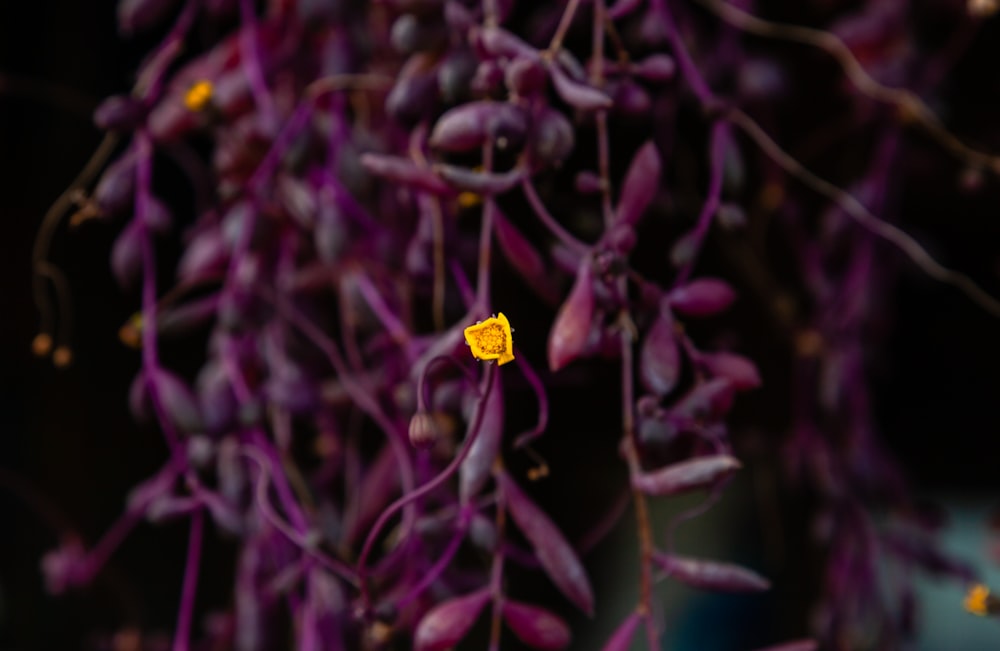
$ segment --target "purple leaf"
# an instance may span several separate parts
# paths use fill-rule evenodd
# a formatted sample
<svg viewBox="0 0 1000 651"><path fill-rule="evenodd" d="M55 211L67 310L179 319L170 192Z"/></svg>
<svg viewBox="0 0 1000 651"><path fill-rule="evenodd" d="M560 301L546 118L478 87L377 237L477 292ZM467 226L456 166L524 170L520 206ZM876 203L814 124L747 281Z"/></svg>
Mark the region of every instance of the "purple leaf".
<svg viewBox="0 0 1000 651"><path fill-rule="evenodd" d="M646 335L642 345L640 361L640 380L647 390L659 396L663 396L671 392L676 385L680 375L681 361L673 320L669 310L662 310Z"/></svg>
<svg viewBox="0 0 1000 651"><path fill-rule="evenodd" d="M676 75L676 64L673 58L666 54L661 54L652 55L640 61L633 63L631 67L631 72L640 77L652 82L663 82L670 81Z"/></svg>
<svg viewBox="0 0 1000 651"><path fill-rule="evenodd" d="M486 27L486 28L473 32L473 39L486 53L494 57L504 57L508 58L523 57L531 59L539 59L539 52L534 48L510 32L498 27Z"/></svg>
<svg viewBox="0 0 1000 651"><path fill-rule="evenodd" d="M522 603L507 599L502 605L502 616L509 627L520 640L530 647L544 651L557 651L568 646L571 640L571 632L564 621L552 613L538 606Z"/></svg>
<svg viewBox="0 0 1000 651"><path fill-rule="evenodd" d="M495 208L495 233L498 247L512 267L518 272L531 289L544 298L549 299L554 303L557 299L556 291L547 272L546 266L541 255L530 241L500 212L499 208Z"/></svg>
<svg viewBox="0 0 1000 651"><path fill-rule="evenodd" d="M112 248L111 259L111 266L116 280L123 289L134 287L142 271L142 246L143 230L139 221L132 221L123 229L116 239Z"/></svg>
<svg viewBox="0 0 1000 651"><path fill-rule="evenodd" d="M655 560L668 575L677 580L695 588L731 592L755 592L770 589L770 582L757 573L738 565L697 559L669 554L656 554Z"/></svg>
<svg viewBox="0 0 1000 651"><path fill-rule="evenodd" d="M577 82L572 79L556 66L552 66L549 71L557 94L569 105L581 111L593 111L611 108L614 103L609 96L593 87Z"/></svg>
<svg viewBox="0 0 1000 651"><path fill-rule="evenodd" d="M728 380L734 389L739 391L752 389L761 386L762 382L757 368L749 359L737 354L725 352L703 354L699 360L702 365L711 375Z"/></svg>
<svg viewBox="0 0 1000 651"><path fill-rule="evenodd" d="M419 167L409 160L403 158L372 153L366 153L361 156L361 163L365 170L388 181L439 195L446 195L455 193L452 189L428 168Z"/></svg>
<svg viewBox="0 0 1000 651"><path fill-rule="evenodd" d="M444 164L435 166L436 173L449 185L459 190L482 195L496 195L505 193L521 182L524 177L524 172L516 168L504 173L486 172L477 172L464 167Z"/></svg>
<svg viewBox="0 0 1000 651"><path fill-rule="evenodd" d="M416 628L413 645L414 651L443 651L452 647L462 640L468 632L491 597L489 590L483 589L467 595L444 601L425 614Z"/></svg>
<svg viewBox="0 0 1000 651"><path fill-rule="evenodd" d="M147 110L143 103L130 96L116 95L107 98L98 105L94 112L93 121L98 128L103 130L128 131L138 126L144 118Z"/></svg>
<svg viewBox="0 0 1000 651"><path fill-rule="evenodd" d="M557 371L582 354L589 337L594 311L594 297L592 271L590 260L585 258L579 266L575 282L569 295L559 310L549 335L548 346L548 359L550 370Z"/></svg>
<svg viewBox="0 0 1000 651"><path fill-rule="evenodd" d="M671 412L684 419L693 420L702 420L719 417L728 412L732 405L734 394L734 387L728 378L717 377L697 385L677 403L672 407Z"/></svg>
<svg viewBox="0 0 1000 651"><path fill-rule="evenodd" d="M540 563L553 582L568 599L589 615L593 615L594 601L593 593L586 573L576 554L558 529L545 513L526 496L517 485L506 473L499 472L496 479L504 492L510 515L532 546Z"/></svg>
<svg viewBox="0 0 1000 651"><path fill-rule="evenodd" d="M545 89L547 82L547 73L536 57L519 56L508 64L505 71L505 82L510 92L521 97L529 97L537 94Z"/></svg>
<svg viewBox="0 0 1000 651"><path fill-rule="evenodd" d="M93 192L93 198L101 211L106 215L114 215L122 212L132 205L134 192L135 170L135 154L130 152L125 154L108 166L100 178Z"/></svg>
<svg viewBox="0 0 1000 651"><path fill-rule="evenodd" d="M714 455L693 459L669 465L652 472L639 474L632 479L633 487L649 495L667 496L691 491L711 486L728 477L742 465L737 458L727 455Z"/></svg>
<svg viewBox="0 0 1000 651"><path fill-rule="evenodd" d="M201 232L194 236L186 248L178 264L177 271L178 278L184 281L195 281L204 280L224 270L229 258L225 240L219 229L213 228Z"/></svg>
<svg viewBox="0 0 1000 651"><path fill-rule="evenodd" d="M605 644L601 651L628 651L636 629L641 619L640 615L633 611L619 626Z"/></svg>
<svg viewBox="0 0 1000 651"><path fill-rule="evenodd" d="M523 109L516 105L505 102L479 101L461 105L446 112L438 120L429 139L429 145L445 151L467 151L480 148L487 141L496 141L501 148L521 145L528 127L527 118Z"/></svg>
<svg viewBox="0 0 1000 651"><path fill-rule="evenodd" d="M674 290L668 296L668 302L673 309L688 316L701 317L713 315L725 310L732 304L736 297L734 290L724 280L713 278L700 278Z"/></svg>
<svg viewBox="0 0 1000 651"><path fill-rule="evenodd" d="M149 384L152 390L152 394L162 409L167 418L180 430L187 433L197 432L203 429L203 424L197 399L192 391L183 380L174 374L163 369L158 369L152 376Z"/></svg>
<svg viewBox="0 0 1000 651"><path fill-rule="evenodd" d="M479 431L467 456L460 467L459 492L462 503L466 503L477 495L489 477L491 469L499 453L503 433L504 419L504 405L501 382L495 382L490 394L484 398L485 402L477 408L484 410ZM470 423L475 419L471 417Z"/></svg>
<svg viewBox="0 0 1000 651"><path fill-rule="evenodd" d="M565 160L573 149L575 140L573 127L568 120L561 112L544 106L537 115L532 132L532 137L529 142L533 161L540 164L557 166Z"/></svg>
<svg viewBox="0 0 1000 651"><path fill-rule="evenodd" d="M623 189L617 207L617 220L622 223L635 224L646 210L657 193L662 167L659 154L653 142L649 141L638 150L629 167L623 183Z"/></svg>

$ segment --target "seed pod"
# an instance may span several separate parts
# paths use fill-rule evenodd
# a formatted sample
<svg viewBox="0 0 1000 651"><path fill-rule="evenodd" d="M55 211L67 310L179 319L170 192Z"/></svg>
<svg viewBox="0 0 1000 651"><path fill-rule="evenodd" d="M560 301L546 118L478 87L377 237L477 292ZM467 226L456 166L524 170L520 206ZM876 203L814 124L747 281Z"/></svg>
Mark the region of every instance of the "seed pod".
<svg viewBox="0 0 1000 651"><path fill-rule="evenodd" d="M713 376L724 378L730 382L734 389L739 391L753 389L761 386L762 382L757 368L749 359L737 354L725 352L703 354L699 359L700 364Z"/></svg>
<svg viewBox="0 0 1000 651"><path fill-rule="evenodd" d="M637 151L630 164L623 183L623 187L616 211L617 222L635 225L641 217L655 197L658 190L662 167L660 155L653 141L648 141Z"/></svg>
<svg viewBox="0 0 1000 651"><path fill-rule="evenodd" d="M548 360L550 369L554 372L562 368L582 354L589 338L594 314L593 272L589 258L580 263L574 284L569 295L560 308L549 335L548 344Z"/></svg>
<svg viewBox="0 0 1000 651"><path fill-rule="evenodd" d="M712 278L700 278L674 290L668 295L667 300L673 309L687 316L700 317L710 316L726 310L736 298L736 294L729 284L720 279Z"/></svg>
<svg viewBox="0 0 1000 651"><path fill-rule="evenodd" d="M594 598L587 574L575 552L555 525L543 511L528 498L508 475L501 471L496 474L497 481L504 492L510 514L514 521L532 546L541 565L556 586L568 599L588 615L593 615Z"/></svg>
<svg viewBox="0 0 1000 651"><path fill-rule="evenodd" d="M517 602L509 599L504 601L501 611L504 620L508 626L520 640L530 647L544 651L557 651L568 646L571 641L571 633L569 628L563 620L547 610L538 606Z"/></svg>
<svg viewBox="0 0 1000 651"><path fill-rule="evenodd" d="M408 433L410 442L415 448L422 449L427 449L433 446L438 440L438 431L432 415L424 411L419 411L412 416L409 423Z"/></svg>
<svg viewBox="0 0 1000 651"><path fill-rule="evenodd" d="M693 459L669 465L652 472L639 474L631 479L634 488L650 495L665 496L674 495L712 486L725 479L742 466L738 459L728 455L713 455Z"/></svg>
<svg viewBox="0 0 1000 651"><path fill-rule="evenodd" d="M638 613L632 612L618 627L602 648L602 651L627 651L630 647L636 629L641 619Z"/></svg>
<svg viewBox="0 0 1000 651"><path fill-rule="evenodd" d="M93 117L94 124L101 130L109 130L121 132L130 131L136 128L145 118L147 110L141 102L130 96L116 95L107 98L98 105L94 112Z"/></svg>
<svg viewBox="0 0 1000 651"><path fill-rule="evenodd" d="M643 340L640 359L640 379L645 389L658 396L664 396L674 389L680 376L681 359L672 316L668 309L662 310Z"/></svg>
<svg viewBox="0 0 1000 651"><path fill-rule="evenodd" d="M467 595L444 601L425 614L418 625L414 637L414 651L443 651L454 646L464 638L491 597L489 589L483 589Z"/></svg>
<svg viewBox="0 0 1000 651"><path fill-rule="evenodd" d="M593 111L611 108L613 104L612 99L602 92L593 87L574 81L557 66L552 66L549 70L557 94L569 105L582 111Z"/></svg>
<svg viewBox="0 0 1000 651"><path fill-rule="evenodd" d="M692 587L711 590L730 592L751 592L764 591L770 588L770 581L753 571L738 565L704 560L670 554L657 553L655 557L656 562L671 577Z"/></svg>
<svg viewBox="0 0 1000 651"><path fill-rule="evenodd" d="M454 190L438 176L429 169L416 166L412 161L403 158L372 153L366 153L361 156L361 163L365 170L372 174L383 178L389 181L438 195L454 194Z"/></svg>
<svg viewBox="0 0 1000 651"><path fill-rule="evenodd" d="M143 231L139 222L133 220L123 229L116 239L112 248L111 259L111 265L113 273L120 287L127 289L134 287L141 274L143 261L142 250Z"/></svg>

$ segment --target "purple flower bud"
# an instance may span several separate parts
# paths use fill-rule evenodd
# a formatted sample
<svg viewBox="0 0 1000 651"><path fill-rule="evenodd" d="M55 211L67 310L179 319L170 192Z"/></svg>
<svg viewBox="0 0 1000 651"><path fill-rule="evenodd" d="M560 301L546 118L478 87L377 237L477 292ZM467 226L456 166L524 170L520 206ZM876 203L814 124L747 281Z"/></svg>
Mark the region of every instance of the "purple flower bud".
<svg viewBox="0 0 1000 651"><path fill-rule="evenodd" d="M633 611L618 627L602 648L602 651L627 651L630 647L636 629L641 619L640 615Z"/></svg>
<svg viewBox="0 0 1000 651"><path fill-rule="evenodd" d="M669 465L652 472L644 472L632 478L632 484L634 488L650 495L665 496L673 495L709 487L721 482L742 466L738 459L728 455L713 455L693 459Z"/></svg>
<svg viewBox="0 0 1000 651"><path fill-rule="evenodd" d="M517 168L502 173L484 172L476 172L467 168L451 165L435 165L435 172L450 185L458 190L483 195L497 195L502 194L510 190L521 182L525 175L523 171Z"/></svg>
<svg viewBox="0 0 1000 651"><path fill-rule="evenodd" d="M656 195L658 189L662 167L660 156L653 141L649 141L640 148L634 156L624 179L622 192L618 202L616 217L619 222L633 225L637 223Z"/></svg>
<svg viewBox="0 0 1000 651"><path fill-rule="evenodd" d="M560 111L544 106L539 112L532 129L532 137L529 142L533 162L548 166L558 166L567 158L572 151L575 143L574 130L568 119Z"/></svg>
<svg viewBox="0 0 1000 651"><path fill-rule="evenodd" d="M661 53L652 55L640 61L633 63L630 68L632 73L649 81L654 82L664 82L672 80L676 73L676 64L673 58L666 54Z"/></svg>
<svg viewBox="0 0 1000 651"><path fill-rule="evenodd" d="M178 278L183 281L195 281L207 279L224 271L229 258L229 254L222 234L218 228L213 228L199 232L194 236L186 248L178 264L177 273Z"/></svg>
<svg viewBox="0 0 1000 651"><path fill-rule="evenodd" d="M612 99L602 92L591 86L573 80L556 66L552 66L549 71L557 94L569 105L581 111L593 111L612 108L613 103Z"/></svg>
<svg viewBox="0 0 1000 651"><path fill-rule="evenodd" d="M108 98L101 102L95 110L93 117L94 123L99 129L123 132L135 129L145 117L147 111L144 105L138 100L130 96L116 95Z"/></svg>
<svg viewBox="0 0 1000 651"><path fill-rule="evenodd" d="M131 152L124 155L108 166L102 175L93 192L93 198L103 214L108 215L116 215L128 209L132 204L134 195L135 167L135 155Z"/></svg>
<svg viewBox="0 0 1000 651"><path fill-rule="evenodd" d="M123 34L128 35L151 28L163 20L176 4L178 0L119 0L117 10L119 29Z"/></svg>
<svg viewBox="0 0 1000 651"><path fill-rule="evenodd" d="M453 194L454 190L436 175L430 169L419 167L408 159L372 153L366 153L361 156L361 163L365 170L388 181L439 195Z"/></svg>
<svg viewBox="0 0 1000 651"><path fill-rule="evenodd" d="M505 71L505 82L509 92L522 97L531 97L545 90L548 77L546 71L539 61L537 57L519 56L509 63Z"/></svg>
<svg viewBox="0 0 1000 651"><path fill-rule="evenodd" d="M199 432L204 428L197 400L194 394L184 381L174 374L160 368L150 379L150 385L154 399L158 401L166 417L180 430L187 433Z"/></svg>
<svg viewBox="0 0 1000 651"><path fill-rule="evenodd" d="M713 315L728 309L735 299L736 294L729 284L720 279L712 278L700 278L674 290L668 295L667 300L673 309L687 316L702 317Z"/></svg>
<svg viewBox="0 0 1000 651"><path fill-rule="evenodd" d="M439 435L434 417L429 413L422 411L418 411L412 416L409 423L408 434L411 445L419 449L426 449L431 447L437 442Z"/></svg>
<svg viewBox="0 0 1000 651"><path fill-rule="evenodd" d="M507 102L480 101L467 103L445 112L438 120L429 139L429 145L447 151L466 151L480 148L485 142L493 141L501 148L516 147L522 143L527 129L527 120L524 110L518 106Z"/></svg>
<svg viewBox="0 0 1000 651"><path fill-rule="evenodd" d="M526 538L531 544L541 565L556 586L568 599L588 615L593 615L594 599L589 580L581 562L572 548L555 525L543 511L529 499L506 473L500 472L496 475L498 483L504 492L510 515Z"/></svg>
<svg viewBox="0 0 1000 651"><path fill-rule="evenodd" d="M747 390L759 387L762 383L759 373L754 363L741 355L725 352L703 354L699 359L700 364L713 376L724 378L738 391Z"/></svg>
<svg viewBox="0 0 1000 651"><path fill-rule="evenodd" d="M548 359L550 370L557 371L579 356L584 351L590 335L594 311L593 273L589 259L585 259L580 264L574 284L569 295L560 308L549 335L548 344Z"/></svg>
<svg viewBox="0 0 1000 651"><path fill-rule="evenodd" d="M482 589L467 595L447 600L439 604L424 615L416 629L413 645L414 651L443 651L454 646L464 638L491 597L489 589Z"/></svg>
<svg viewBox="0 0 1000 651"><path fill-rule="evenodd" d="M697 559L669 554L658 553L654 557L659 566L671 577L692 587L703 589L731 592L750 592L763 591L770 588L770 582L757 573L738 565Z"/></svg>
<svg viewBox="0 0 1000 651"><path fill-rule="evenodd" d="M652 393L662 397L673 390L680 376L681 359L672 316L668 310L662 310L646 335L642 345L640 360L640 379L644 387Z"/></svg>
<svg viewBox="0 0 1000 651"><path fill-rule="evenodd" d="M571 641L571 634L569 628L563 620L552 613L538 606L517 602L509 599L503 602L501 612L504 620L508 626L520 640L530 647L546 651L555 651L567 647Z"/></svg>
<svg viewBox="0 0 1000 651"><path fill-rule="evenodd" d="M114 242L111 255L111 267L117 281L123 289L134 287L141 274L143 260L142 253L143 229L138 221L132 221L124 228Z"/></svg>
<svg viewBox="0 0 1000 651"><path fill-rule="evenodd" d="M477 406L483 413L479 431L473 444L459 471L459 494L462 504L468 503L480 492L488 478L499 453L503 435L504 421L504 403L501 382L495 382L490 394L484 398L485 402ZM475 416L469 417L470 425Z"/></svg>

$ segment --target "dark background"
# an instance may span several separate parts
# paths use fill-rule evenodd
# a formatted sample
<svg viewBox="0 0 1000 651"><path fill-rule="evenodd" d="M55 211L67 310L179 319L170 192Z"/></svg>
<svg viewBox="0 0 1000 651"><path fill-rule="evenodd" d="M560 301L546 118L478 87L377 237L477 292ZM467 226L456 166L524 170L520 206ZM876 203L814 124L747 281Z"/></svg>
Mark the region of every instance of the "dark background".
<svg viewBox="0 0 1000 651"><path fill-rule="evenodd" d="M38 322L31 298L31 244L44 212L84 164L102 136L90 121L90 112L102 96L128 90L137 61L150 43L121 40L115 30L114 1L0 2L0 302L0 604L0 650L78 648L95 632L109 632L129 621L167 630L173 623L187 528L140 526L91 590L51 599L43 593L39 559L71 529L93 542L121 513L126 492L158 467L165 451L157 433L134 426L126 409L126 392L139 356L119 343L116 333L137 302L120 291L112 279L106 260L118 225L97 223L57 231L52 257L71 279L74 305L73 366L61 371L30 353ZM960 493L991 496L1000 482L1000 323L950 288L934 284L900 262L900 277L885 297L893 316L883 349L873 361L874 398L882 432L919 494ZM1000 183L991 178L973 195L956 190L961 169L941 152L942 165L928 170L908 170L899 181L898 207L906 226L944 260L970 273L996 294L1000 269ZM957 132L1000 151L996 117L1000 112L1000 87L994 66L998 53L998 29L989 23L951 76L944 94ZM225 581L208 581L199 603L225 604ZM745 413L781 408L771 399L750 396ZM225 557L225 548L211 547L205 566ZM909 134L906 141L924 152L933 146ZM764 371L781 360L763 360Z"/></svg>

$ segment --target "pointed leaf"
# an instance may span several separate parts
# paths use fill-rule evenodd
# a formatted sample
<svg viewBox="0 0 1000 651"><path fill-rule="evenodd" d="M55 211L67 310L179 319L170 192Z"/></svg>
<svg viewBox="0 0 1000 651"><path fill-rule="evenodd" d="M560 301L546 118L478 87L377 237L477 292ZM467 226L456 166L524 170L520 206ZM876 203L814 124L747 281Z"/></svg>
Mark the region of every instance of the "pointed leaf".
<svg viewBox="0 0 1000 651"><path fill-rule="evenodd" d="M589 615L593 613L594 601L593 593L586 573L575 552L549 517L523 493L519 486L506 474L502 472L497 475L497 482L502 486L512 518L533 547L540 563L553 582L568 599Z"/></svg>
<svg viewBox="0 0 1000 651"><path fill-rule="evenodd" d="M613 101L608 95L593 87L578 82L572 79L557 66L551 66L550 72L554 87L561 99L571 106L582 111L593 111L611 108Z"/></svg>
<svg viewBox="0 0 1000 651"><path fill-rule="evenodd" d="M439 195L447 195L455 192L450 187L429 169L419 167L408 159L372 153L366 153L361 156L361 163L363 168L370 173L389 181Z"/></svg>
<svg viewBox="0 0 1000 651"><path fill-rule="evenodd" d="M651 495L668 496L708 487L729 476L742 465L737 458L727 455L711 455L669 465L649 473L641 473L632 479L633 486L638 490Z"/></svg>
<svg viewBox="0 0 1000 651"><path fill-rule="evenodd" d="M468 632L491 597L489 590L483 589L467 595L442 602L424 615L417 627L414 637L414 651L443 651L452 647L462 640Z"/></svg>
<svg viewBox="0 0 1000 651"><path fill-rule="evenodd" d="M738 391L747 390L759 387L762 383L757 367L747 358L737 354L725 352L704 354L699 360L707 371L714 376L724 378Z"/></svg>
<svg viewBox="0 0 1000 651"><path fill-rule="evenodd" d="M660 156L653 141L649 141L638 150L631 163L624 179L622 192L617 207L617 218L619 222L631 224L635 224L646 210L654 198L658 189L662 167Z"/></svg>
<svg viewBox="0 0 1000 651"><path fill-rule="evenodd" d="M693 281L687 285L673 290L668 297L669 305L678 312L688 316L701 317L713 315L727 309L736 298L736 294L729 284L720 279L712 278L702 278Z"/></svg>
<svg viewBox="0 0 1000 651"><path fill-rule="evenodd" d="M672 316L668 310L663 310L645 336L642 347L640 361L640 380L647 390L659 396L663 396L671 392L676 385L680 375L681 359L676 337Z"/></svg>
<svg viewBox="0 0 1000 651"><path fill-rule="evenodd" d="M199 405L194 393L180 377L168 371L161 369L151 376L150 385L154 399L158 402L164 413L179 430L188 433L197 432L203 430L203 420L201 416Z"/></svg>
<svg viewBox="0 0 1000 651"><path fill-rule="evenodd" d="M459 490L462 503L467 503L478 494L489 477L491 468L499 453L503 433L504 417L502 386L501 382L494 382L491 392L477 408L484 410L479 432L459 470ZM470 423L476 420L474 416L469 419Z"/></svg>
<svg viewBox="0 0 1000 651"><path fill-rule="evenodd" d="M503 603L502 610L502 616L509 627L520 640L530 647L544 651L557 651L568 646L571 640L571 633L569 628L563 620L549 611L537 606L508 600Z"/></svg>
<svg viewBox="0 0 1000 651"><path fill-rule="evenodd" d="M602 651L628 651L636 629L641 619L640 615L633 611L619 626L605 644Z"/></svg>
<svg viewBox="0 0 1000 651"><path fill-rule="evenodd" d="M751 570L735 564L703 560L669 554L657 554L655 560L668 575L677 580L695 588L731 592L750 592L763 591L770 588L770 582L764 577Z"/></svg>
<svg viewBox="0 0 1000 651"><path fill-rule="evenodd" d="M142 271L142 246L143 230L140 223L136 220L128 224L117 237L112 248L111 259L111 267L116 280L123 289L131 288L135 285Z"/></svg>
<svg viewBox="0 0 1000 651"><path fill-rule="evenodd" d="M559 310L549 336L548 347L548 361L551 371L557 371L579 356L583 351L589 337L594 311L594 297L592 271L590 260L586 259L580 263L575 282L568 297Z"/></svg>

